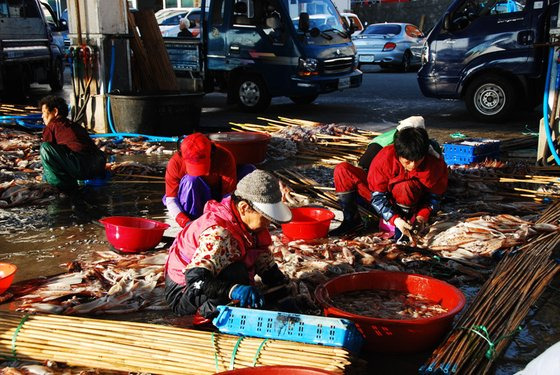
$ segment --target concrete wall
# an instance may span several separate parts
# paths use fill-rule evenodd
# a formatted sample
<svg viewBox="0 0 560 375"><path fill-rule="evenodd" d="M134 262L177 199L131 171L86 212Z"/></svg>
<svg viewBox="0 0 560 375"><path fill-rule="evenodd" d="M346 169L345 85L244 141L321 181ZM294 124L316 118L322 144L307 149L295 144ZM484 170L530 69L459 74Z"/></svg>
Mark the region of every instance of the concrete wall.
<svg viewBox="0 0 560 375"><path fill-rule="evenodd" d="M353 12L357 14L362 22L368 22L368 24L384 22L406 22L414 24L418 26L424 31L430 30L437 22L444 13L452 0L418 0L412 2L390 3L380 3L365 5L352 5Z"/></svg>

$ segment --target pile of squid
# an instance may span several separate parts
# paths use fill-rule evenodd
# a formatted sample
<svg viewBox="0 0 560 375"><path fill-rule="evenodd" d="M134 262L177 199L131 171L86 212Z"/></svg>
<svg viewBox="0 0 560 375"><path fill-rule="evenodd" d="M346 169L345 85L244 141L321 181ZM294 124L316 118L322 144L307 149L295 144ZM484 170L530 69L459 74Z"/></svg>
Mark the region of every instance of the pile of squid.
<svg viewBox="0 0 560 375"><path fill-rule="evenodd" d="M159 154L170 155L174 153L175 149L175 145L167 146L151 143L141 137L131 138L96 138L94 141L99 149L106 153L108 155L128 155L145 154L149 155L154 154Z"/></svg>
<svg viewBox="0 0 560 375"><path fill-rule="evenodd" d="M13 286L10 290L18 302L18 311L51 313L70 315L93 314L117 314L134 312L140 310L162 310L167 308L163 297L164 285L163 266L165 262L167 251L164 250L147 254L129 254L122 256L112 251L96 252L94 261L71 262L68 266L68 272L52 277L28 280Z"/></svg>

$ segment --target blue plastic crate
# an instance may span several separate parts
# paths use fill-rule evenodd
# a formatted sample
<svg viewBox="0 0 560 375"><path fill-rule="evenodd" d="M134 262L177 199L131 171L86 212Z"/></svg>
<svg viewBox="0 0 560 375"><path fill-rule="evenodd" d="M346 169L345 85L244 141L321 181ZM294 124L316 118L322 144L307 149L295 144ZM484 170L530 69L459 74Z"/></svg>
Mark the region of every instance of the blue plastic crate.
<svg viewBox="0 0 560 375"><path fill-rule="evenodd" d="M491 139L479 138L471 138L451 143L445 143L443 146L443 151L444 155L448 155L465 156L463 157L482 155L495 154L499 155L500 149L500 141Z"/></svg>
<svg viewBox="0 0 560 375"><path fill-rule="evenodd" d="M470 155L444 154L444 160L447 165L468 164L481 162L487 159L494 160L499 160L499 153L492 153L490 154L474 155Z"/></svg>
<svg viewBox="0 0 560 375"><path fill-rule="evenodd" d="M285 340L313 344L318 344L337 347L343 347L352 352L359 352L363 343L363 337L352 321L346 319L325 317L273 311L242 308L226 306L218 306L219 315L213 320L213 324L218 328L220 332L236 335Z"/></svg>

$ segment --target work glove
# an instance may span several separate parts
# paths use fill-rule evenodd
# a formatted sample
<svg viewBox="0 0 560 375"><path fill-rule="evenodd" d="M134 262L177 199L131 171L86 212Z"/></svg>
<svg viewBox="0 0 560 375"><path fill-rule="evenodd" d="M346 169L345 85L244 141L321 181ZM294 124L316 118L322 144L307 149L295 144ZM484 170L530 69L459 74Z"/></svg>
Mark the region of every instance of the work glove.
<svg viewBox="0 0 560 375"><path fill-rule="evenodd" d="M261 308L264 304L264 299L257 288L247 285L242 285L236 284L230 291L229 295L231 300L238 300L240 307L246 307Z"/></svg>
<svg viewBox="0 0 560 375"><path fill-rule="evenodd" d="M411 234L410 230L412 229L412 225L405 220L399 217L394 220L394 226L399 229L403 236L405 236L409 238L411 238Z"/></svg>
<svg viewBox="0 0 560 375"><path fill-rule="evenodd" d="M176 216L175 221L183 228L191 221L190 219L185 213L181 212Z"/></svg>

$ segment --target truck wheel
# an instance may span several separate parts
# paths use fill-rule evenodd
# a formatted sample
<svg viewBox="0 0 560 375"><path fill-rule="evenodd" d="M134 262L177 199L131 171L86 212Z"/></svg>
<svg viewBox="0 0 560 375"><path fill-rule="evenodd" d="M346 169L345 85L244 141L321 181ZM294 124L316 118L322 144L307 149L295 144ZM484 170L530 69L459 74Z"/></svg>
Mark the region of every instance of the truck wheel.
<svg viewBox="0 0 560 375"><path fill-rule="evenodd" d="M63 63L61 59L57 59L53 67L53 68L49 74L49 84L52 91L58 91L62 89L64 84L64 68Z"/></svg>
<svg viewBox="0 0 560 375"><path fill-rule="evenodd" d="M315 100L318 96L318 94L312 94L314 95L300 96L296 97L292 96L290 96L290 99L296 104L303 105L310 104L315 101Z"/></svg>
<svg viewBox="0 0 560 375"><path fill-rule="evenodd" d="M477 78L468 86L465 96L466 106L470 113L480 121L489 122L499 122L505 120L511 113L515 107L516 103L516 96L513 84L507 78L497 75L489 74Z"/></svg>
<svg viewBox="0 0 560 375"><path fill-rule="evenodd" d="M270 105L271 98L265 85L261 78L255 75L245 75L240 77L236 86L235 93L237 97L236 99L240 108L247 111L254 112L266 109Z"/></svg>
<svg viewBox="0 0 560 375"><path fill-rule="evenodd" d="M403 55L401 66L401 70L404 72L409 72L411 68L411 63L412 57L411 52L407 50Z"/></svg>

